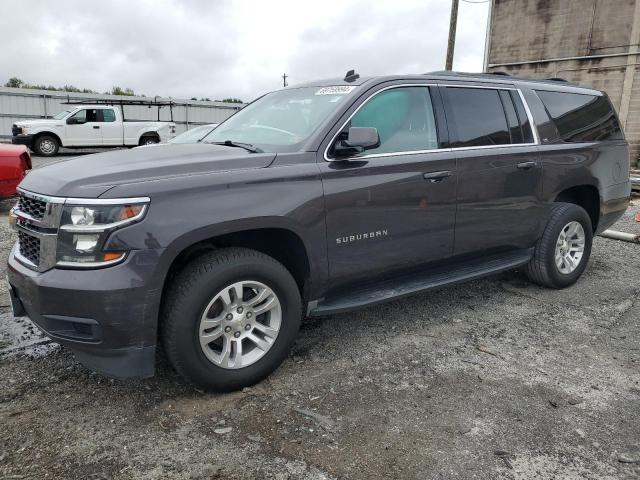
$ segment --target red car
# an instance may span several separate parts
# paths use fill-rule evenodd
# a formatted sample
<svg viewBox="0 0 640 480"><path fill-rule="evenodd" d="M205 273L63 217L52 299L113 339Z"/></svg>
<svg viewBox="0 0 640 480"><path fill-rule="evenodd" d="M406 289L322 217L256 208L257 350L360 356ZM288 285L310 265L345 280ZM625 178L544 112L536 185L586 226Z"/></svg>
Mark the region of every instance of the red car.
<svg viewBox="0 0 640 480"><path fill-rule="evenodd" d="M8 198L16 195L16 188L32 167L31 156L27 147L23 145L0 144L0 198Z"/></svg>

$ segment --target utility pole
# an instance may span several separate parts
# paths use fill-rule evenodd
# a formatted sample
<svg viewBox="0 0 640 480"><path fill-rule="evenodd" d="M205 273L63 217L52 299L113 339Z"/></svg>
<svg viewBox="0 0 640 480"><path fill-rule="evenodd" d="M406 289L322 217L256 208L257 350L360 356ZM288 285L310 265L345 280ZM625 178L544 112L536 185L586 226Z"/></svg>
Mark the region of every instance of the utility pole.
<svg viewBox="0 0 640 480"><path fill-rule="evenodd" d="M456 31L458 11L459 0L452 0L451 14L450 21L449 33L447 51L445 70L451 71L452 69L453 60L455 44Z"/></svg>
<svg viewBox="0 0 640 480"><path fill-rule="evenodd" d="M288 76L287 75L285 72L282 76L283 80L283 87L287 87L288 86L287 81Z"/></svg>

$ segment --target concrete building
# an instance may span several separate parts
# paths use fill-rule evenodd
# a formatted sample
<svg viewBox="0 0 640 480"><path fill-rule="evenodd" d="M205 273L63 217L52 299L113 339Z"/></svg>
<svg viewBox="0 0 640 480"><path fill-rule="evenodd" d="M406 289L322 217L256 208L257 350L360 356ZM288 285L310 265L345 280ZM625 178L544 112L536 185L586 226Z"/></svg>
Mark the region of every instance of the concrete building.
<svg viewBox="0 0 640 480"><path fill-rule="evenodd" d="M485 70L489 72L502 71L515 75L538 78L560 77L572 82L606 91L617 109L627 137L632 147L632 164L638 165L640 153L640 0L492 0L485 64Z"/></svg>

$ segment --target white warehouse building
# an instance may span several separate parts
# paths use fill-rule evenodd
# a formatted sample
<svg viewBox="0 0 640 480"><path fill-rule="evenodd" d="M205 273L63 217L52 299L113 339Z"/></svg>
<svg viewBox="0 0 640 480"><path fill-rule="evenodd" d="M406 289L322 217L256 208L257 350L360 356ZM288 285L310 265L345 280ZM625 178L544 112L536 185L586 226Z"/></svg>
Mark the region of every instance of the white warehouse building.
<svg viewBox="0 0 640 480"><path fill-rule="evenodd" d="M50 118L69 107L64 102L72 101L111 100L133 100L167 102L173 102L172 107L166 106L161 108L135 105L124 106L126 118L132 120L151 120L172 121L176 124L176 133L181 133L191 127L212 123L220 123L245 105L244 104L220 102L189 100L182 100L160 97L122 96L103 94L71 93L56 91L0 87L0 140L10 141L12 125L18 120Z"/></svg>

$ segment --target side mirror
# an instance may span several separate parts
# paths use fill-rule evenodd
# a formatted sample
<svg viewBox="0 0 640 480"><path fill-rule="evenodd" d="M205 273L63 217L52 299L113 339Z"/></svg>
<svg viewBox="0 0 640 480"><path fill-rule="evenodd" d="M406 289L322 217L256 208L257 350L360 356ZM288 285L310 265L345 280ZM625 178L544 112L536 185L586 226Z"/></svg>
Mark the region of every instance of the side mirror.
<svg viewBox="0 0 640 480"><path fill-rule="evenodd" d="M348 156L363 152L368 149L377 148L380 144L379 134L375 127L350 127L346 139L339 140L334 147L334 151L336 155L341 157Z"/></svg>

